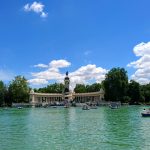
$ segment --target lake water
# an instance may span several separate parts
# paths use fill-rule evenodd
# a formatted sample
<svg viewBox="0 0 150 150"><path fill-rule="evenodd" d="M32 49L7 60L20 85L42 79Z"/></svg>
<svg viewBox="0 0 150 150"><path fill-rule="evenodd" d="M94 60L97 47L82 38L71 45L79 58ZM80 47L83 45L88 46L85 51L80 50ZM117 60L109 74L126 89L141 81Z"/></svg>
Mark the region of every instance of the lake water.
<svg viewBox="0 0 150 150"><path fill-rule="evenodd" d="M11 108L7 110L0 109L0 150L150 150L150 118L145 118L141 117L140 113L144 107L140 106L124 106L119 109L113 110L107 107L99 107L98 109L88 110L83 110L80 108L33 108L19 109Z"/></svg>

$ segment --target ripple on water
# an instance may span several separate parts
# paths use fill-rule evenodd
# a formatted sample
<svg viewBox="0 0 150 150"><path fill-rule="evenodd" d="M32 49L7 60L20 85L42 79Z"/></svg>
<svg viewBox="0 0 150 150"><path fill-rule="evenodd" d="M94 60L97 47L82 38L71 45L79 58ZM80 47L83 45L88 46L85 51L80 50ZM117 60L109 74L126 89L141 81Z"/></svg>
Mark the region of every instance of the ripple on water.
<svg viewBox="0 0 150 150"><path fill-rule="evenodd" d="M28 149L33 150L50 150L48 149L57 150L77 150L81 149L92 150L124 150L145 149L147 150L150 146L149 142L150 136L149 132L150 128L149 124L150 122L150 118L141 118L140 113L144 107L139 106L135 106L129 107L126 106L116 110L112 110L106 107L101 107L94 110L84 111L80 108L71 108L67 109L59 108L55 109L51 108L46 109L38 108L24 109L20 110L16 109L0 110L0 149L5 150L15 149L16 150L24 150Z"/></svg>

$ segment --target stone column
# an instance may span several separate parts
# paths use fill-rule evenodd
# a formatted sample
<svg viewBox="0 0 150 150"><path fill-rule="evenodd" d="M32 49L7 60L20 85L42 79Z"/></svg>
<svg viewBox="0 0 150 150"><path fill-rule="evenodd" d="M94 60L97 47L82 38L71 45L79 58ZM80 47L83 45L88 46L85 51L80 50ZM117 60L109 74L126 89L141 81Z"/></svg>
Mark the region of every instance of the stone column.
<svg viewBox="0 0 150 150"><path fill-rule="evenodd" d="M101 93L99 97L99 98L101 102L102 97L101 99Z"/></svg>
<svg viewBox="0 0 150 150"><path fill-rule="evenodd" d="M32 103L36 102L35 101L35 95L33 93L32 98Z"/></svg>

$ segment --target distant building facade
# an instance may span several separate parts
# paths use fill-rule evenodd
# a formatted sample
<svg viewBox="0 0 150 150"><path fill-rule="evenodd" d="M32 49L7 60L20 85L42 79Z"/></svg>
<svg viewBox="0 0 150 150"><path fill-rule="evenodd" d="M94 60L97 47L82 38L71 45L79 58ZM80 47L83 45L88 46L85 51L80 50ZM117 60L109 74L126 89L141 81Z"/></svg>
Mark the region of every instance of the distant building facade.
<svg viewBox="0 0 150 150"><path fill-rule="evenodd" d="M74 101L76 103L87 103L85 102L97 103L97 104L101 102L104 98L104 91L101 87L100 91L96 92L83 93L79 93L71 92L69 89L70 80L68 76L68 72L66 72L66 77L64 79L64 91L61 93L38 93L31 90L30 95L30 104L34 106L42 105L49 104L47 105L52 105L57 103L62 104L66 101Z"/></svg>

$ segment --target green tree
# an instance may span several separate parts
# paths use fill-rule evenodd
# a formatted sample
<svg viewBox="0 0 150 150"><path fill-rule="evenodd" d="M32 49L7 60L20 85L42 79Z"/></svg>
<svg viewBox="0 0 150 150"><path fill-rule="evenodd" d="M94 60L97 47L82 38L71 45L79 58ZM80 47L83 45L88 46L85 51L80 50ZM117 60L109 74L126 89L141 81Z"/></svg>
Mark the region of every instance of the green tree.
<svg viewBox="0 0 150 150"><path fill-rule="evenodd" d="M137 82L133 80L132 79L129 83L128 88L128 95L131 99L131 102L129 103L135 104L133 103L138 103L140 101L141 95L140 84Z"/></svg>
<svg viewBox="0 0 150 150"><path fill-rule="evenodd" d="M86 93L87 92L86 87L84 84L76 84L76 88L75 86L74 91L77 93Z"/></svg>
<svg viewBox="0 0 150 150"><path fill-rule="evenodd" d="M11 106L12 105L12 101L11 96L9 92L8 87L5 87L5 99L4 97L5 101L5 105L7 106Z"/></svg>
<svg viewBox="0 0 150 150"><path fill-rule="evenodd" d="M103 84L105 91L105 99L111 101L119 101L123 102L124 100L124 95L125 97L127 93L128 81L127 70L126 72L124 68L112 68L106 75L106 77L104 81L103 80Z"/></svg>
<svg viewBox="0 0 150 150"><path fill-rule="evenodd" d="M141 85L141 94L144 98L144 100L147 104L148 103L150 102L150 82L149 84L143 85Z"/></svg>
<svg viewBox="0 0 150 150"><path fill-rule="evenodd" d="M9 96L12 102L20 103L23 102L28 102L29 98L29 89L30 89L26 79L25 78L25 77L20 76L16 76L14 80L12 80L9 86L8 91L9 92Z"/></svg>
<svg viewBox="0 0 150 150"><path fill-rule="evenodd" d="M5 96L6 88L3 82L4 81L0 81L0 106L3 106L5 102Z"/></svg>
<svg viewBox="0 0 150 150"><path fill-rule="evenodd" d="M86 91L89 92L95 92L100 91L101 85L100 83L94 83L91 85L86 85Z"/></svg>
<svg viewBox="0 0 150 150"><path fill-rule="evenodd" d="M46 93L62 93L64 88L64 85L61 83L56 83L52 84L46 86L48 87L45 87L37 89L36 89L35 93L37 90L37 92Z"/></svg>

